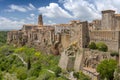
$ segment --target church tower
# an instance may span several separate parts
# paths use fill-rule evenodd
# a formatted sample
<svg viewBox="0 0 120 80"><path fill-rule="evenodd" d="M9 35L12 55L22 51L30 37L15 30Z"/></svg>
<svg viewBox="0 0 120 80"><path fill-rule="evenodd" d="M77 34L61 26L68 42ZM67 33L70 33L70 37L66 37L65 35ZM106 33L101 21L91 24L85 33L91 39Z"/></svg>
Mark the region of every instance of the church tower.
<svg viewBox="0 0 120 80"><path fill-rule="evenodd" d="M41 13L38 17L38 25L41 25L42 27L43 23L42 16Z"/></svg>

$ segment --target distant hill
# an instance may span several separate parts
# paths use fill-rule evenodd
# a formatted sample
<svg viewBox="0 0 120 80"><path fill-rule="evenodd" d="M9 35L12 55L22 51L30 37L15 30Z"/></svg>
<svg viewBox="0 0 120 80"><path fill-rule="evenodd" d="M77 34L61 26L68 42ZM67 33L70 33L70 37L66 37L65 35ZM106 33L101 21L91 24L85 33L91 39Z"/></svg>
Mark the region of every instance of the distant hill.
<svg viewBox="0 0 120 80"><path fill-rule="evenodd" d="M0 31L11 31L16 29L0 29ZM16 30L18 30L17 28Z"/></svg>

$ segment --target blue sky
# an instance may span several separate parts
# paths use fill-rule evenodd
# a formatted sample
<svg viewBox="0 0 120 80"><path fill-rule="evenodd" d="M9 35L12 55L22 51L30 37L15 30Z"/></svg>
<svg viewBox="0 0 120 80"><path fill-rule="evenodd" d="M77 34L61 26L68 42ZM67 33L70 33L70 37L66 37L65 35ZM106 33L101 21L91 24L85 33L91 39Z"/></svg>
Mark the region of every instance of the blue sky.
<svg viewBox="0 0 120 80"><path fill-rule="evenodd" d="M69 22L71 20L79 20L84 21L82 20L92 21L94 19L101 19L101 11L104 10L108 9L112 9L116 11L116 13L120 13L120 9L119 4L120 4L120 0L0 0L0 30L5 29L19 29L21 28L23 24L37 24L37 18L39 14L43 14L44 24L50 24L65 23Z"/></svg>

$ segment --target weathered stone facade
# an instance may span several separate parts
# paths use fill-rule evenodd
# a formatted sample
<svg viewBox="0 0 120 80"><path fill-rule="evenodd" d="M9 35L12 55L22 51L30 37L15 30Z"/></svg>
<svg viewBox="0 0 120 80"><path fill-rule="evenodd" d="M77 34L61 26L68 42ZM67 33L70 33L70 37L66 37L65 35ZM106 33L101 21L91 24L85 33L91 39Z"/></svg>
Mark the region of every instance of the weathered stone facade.
<svg viewBox="0 0 120 80"><path fill-rule="evenodd" d="M17 46L22 46L27 45L31 47L35 47L38 50L43 51L48 54L52 53L57 55L61 53L61 56L59 64L60 67L65 70L69 70L73 69L76 71L83 70L83 72L90 75L93 80L93 76L97 80L99 79L99 75L96 71L96 67L98 63L102 60L111 58L109 54L105 54L100 52L88 50L85 49L88 47L89 42L103 42L108 46L108 50L111 51L119 51L120 47L120 14L115 14L115 11L111 10L105 10L107 11L102 11L102 20L93 20L93 22L89 23L86 21L80 22L82 21L70 21L70 23L66 24L47 25L44 25L42 19L42 15L39 15L38 19L38 23L37 25L25 24L21 30L15 31L11 31L8 33L8 37L7 40L8 44L13 44ZM120 59L119 57L119 61L120 63Z"/></svg>
<svg viewBox="0 0 120 80"><path fill-rule="evenodd" d="M27 24L23 25L23 28L21 30L17 31L10 31L8 34L8 39L7 37L8 44L13 44L18 46L22 45L21 46L25 45L32 46L39 50L44 51L47 53L51 53L58 54L66 48L72 43L70 42L74 42L76 41L80 47L81 48L86 48L89 43L89 36L88 25L87 21L83 22L77 21L71 21L70 23L66 24L47 25L43 25L42 16L43 15L39 15L38 20L38 25Z"/></svg>
<svg viewBox="0 0 120 80"><path fill-rule="evenodd" d="M108 46L108 50L111 51L117 51L117 53L120 47L120 14L115 14L115 11L111 10L104 10L106 11L102 11L102 20L93 20L93 22L91 23L89 23L89 27L90 41L93 42L103 42Z"/></svg>

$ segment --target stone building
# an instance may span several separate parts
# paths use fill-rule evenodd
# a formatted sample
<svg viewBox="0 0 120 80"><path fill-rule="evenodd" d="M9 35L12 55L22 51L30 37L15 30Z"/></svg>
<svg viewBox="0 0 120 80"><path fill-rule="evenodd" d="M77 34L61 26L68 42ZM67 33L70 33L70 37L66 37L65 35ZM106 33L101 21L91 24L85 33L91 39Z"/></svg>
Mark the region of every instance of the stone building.
<svg viewBox="0 0 120 80"><path fill-rule="evenodd" d="M38 24L35 25L31 24L27 24L23 25L22 29L17 31L12 31L8 32L8 39L7 37L8 44L11 43L18 46L22 46L27 45L31 47L34 47L39 50L46 51L48 51L45 53L51 53L58 54L66 48L73 42L77 41L78 44L80 48L86 48L89 43L89 36L88 25L87 21L83 22L77 21L71 21L70 23L66 24L62 24L48 25L44 25L42 19L42 15L39 15L38 20Z"/></svg>
<svg viewBox="0 0 120 80"><path fill-rule="evenodd" d="M106 11L102 11L102 25L101 26L102 30L115 30L115 26L116 28L115 23L115 11L111 10L104 10Z"/></svg>
<svg viewBox="0 0 120 80"><path fill-rule="evenodd" d="M95 23L95 22L94 20L91 24L93 25L89 25L90 29L89 27L90 32L89 30L90 37L90 41L93 42L103 42L108 46L108 50L111 51L117 51L117 53L120 47L120 43L119 45L120 41L120 18L119 20L120 16L119 14L115 14L115 11L113 10L104 10L106 11L102 11L102 19ZM99 28L98 30L98 26L95 25L99 25ZM95 26L94 27L94 28L91 27Z"/></svg>
<svg viewBox="0 0 120 80"><path fill-rule="evenodd" d="M94 20L90 23L86 22L88 21L83 21L83 22L75 20L70 22L66 24L45 25L43 24L42 15L39 15L38 20L38 24L35 25L31 24L27 24L23 25L22 29L17 31L12 31L8 32L7 41L8 44L13 44L16 46L22 46L26 45L30 47L34 47L38 50L42 51L48 54L52 53L56 55L60 54L61 52L61 56L60 60L59 65L61 68L66 70L69 69L69 70L73 68L76 71L83 70L84 73L89 74L93 79L93 77L97 79L95 80L98 80L99 76L99 75L95 70L96 66L101 59L102 61L105 56L100 54L97 53L99 52L94 52L88 51L88 54L86 49L88 46L89 42L103 42L108 46L108 50L111 51L119 51L120 49L120 14L115 14L115 11L111 10L104 10L106 11L102 11L102 19L100 20ZM98 58L98 57L101 57L99 61ZM95 55L91 54L94 53L95 53ZM120 63L120 59L119 57L119 61Z"/></svg>

